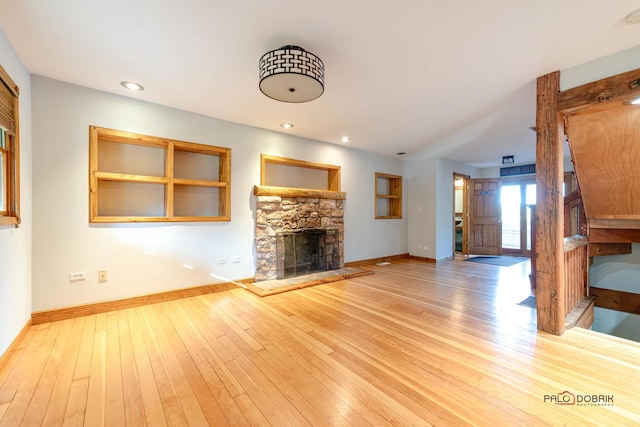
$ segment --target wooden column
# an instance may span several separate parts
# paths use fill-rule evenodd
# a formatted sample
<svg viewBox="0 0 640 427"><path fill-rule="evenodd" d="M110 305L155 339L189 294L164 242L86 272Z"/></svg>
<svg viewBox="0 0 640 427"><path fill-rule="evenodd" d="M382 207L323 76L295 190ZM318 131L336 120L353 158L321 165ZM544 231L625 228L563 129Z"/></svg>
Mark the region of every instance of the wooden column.
<svg viewBox="0 0 640 427"><path fill-rule="evenodd" d="M563 178L563 151L564 131L563 116L558 112L559 72L557 71L537 78L537 104L536 119L537 135L536 164L537 206L535 219L536 223L536 272L537 324L539 330L559 335L564 332L565 311L564 306L564 291L563 206L562 188Z"/></svg>

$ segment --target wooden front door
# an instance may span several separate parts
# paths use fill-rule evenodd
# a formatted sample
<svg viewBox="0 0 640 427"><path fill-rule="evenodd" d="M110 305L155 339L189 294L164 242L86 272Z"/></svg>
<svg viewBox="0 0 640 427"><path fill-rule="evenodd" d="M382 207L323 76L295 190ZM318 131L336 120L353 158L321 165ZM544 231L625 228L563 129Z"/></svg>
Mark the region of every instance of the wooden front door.
<svg viewBox="0 0 640 427"><path fill-rule="evenodd" d="M473 179L471 182L471 189L469 196L469 254L492 255L502 255L502 240L500 196L500 184L498 179Z"/></svg>

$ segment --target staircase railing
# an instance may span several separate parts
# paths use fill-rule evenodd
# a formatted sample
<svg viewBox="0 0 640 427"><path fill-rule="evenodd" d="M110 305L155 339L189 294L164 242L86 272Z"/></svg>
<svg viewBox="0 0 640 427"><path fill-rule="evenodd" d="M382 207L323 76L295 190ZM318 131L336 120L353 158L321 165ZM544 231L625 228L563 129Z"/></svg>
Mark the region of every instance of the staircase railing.
<svg viewBox="0 0 640 427"><path fill-rule="evenodd" d="M576 235L564 238L564 270L565 290L564 303L565 314L571 313L582 301L589 294L588 279L588 238L584 236Z"/></svg>
<svg viewBox="0 0 640 427"><path fill-rule="evenodd" d="M565 323L568 328L579 324L583 314L591 303L589 295L589 275L588 230L582 202L579 191L575 191L564 198L564 232L565 236L564 243L564 290L562 307L565 318ZM531 264L532 268L531 283L532 291L535 295L536 287L536 277L535 273L536 257L535 245L531 253ZM535 233L535 223L531 232Z"/></svg>
<svg viewBox="0 0 640 427"><path fill-rule="evenodd" d="M576 190L564 197L564 237L579 235L584 236L588 235L586 218L579 190Z"/></svg>

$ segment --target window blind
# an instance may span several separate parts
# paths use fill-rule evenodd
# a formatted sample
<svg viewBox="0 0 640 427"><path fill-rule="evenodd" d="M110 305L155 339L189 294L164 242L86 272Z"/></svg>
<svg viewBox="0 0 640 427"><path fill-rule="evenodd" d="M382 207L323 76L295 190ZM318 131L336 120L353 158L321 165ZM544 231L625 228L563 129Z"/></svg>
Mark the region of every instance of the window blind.
<svg viewBox="0 0 640 427"><path fill-rule="evenodd" d="M17 127L16 125L17 121L16 107L18 95L17 87L14 88L7 86L6 82L11 80L4 69L0 65L0 126L7 130L11 135L16 135Z"/></svg>

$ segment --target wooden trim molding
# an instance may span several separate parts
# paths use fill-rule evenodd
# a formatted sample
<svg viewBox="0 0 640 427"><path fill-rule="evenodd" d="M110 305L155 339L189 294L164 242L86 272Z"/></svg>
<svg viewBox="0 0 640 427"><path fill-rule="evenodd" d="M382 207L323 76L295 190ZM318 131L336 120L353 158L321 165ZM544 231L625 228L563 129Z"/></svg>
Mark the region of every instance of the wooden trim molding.
<svg viewBox="0 0 640 427"><path fill-rule="evenodd" d="M624 254L632 254L632 243L591 243L590 241L588 248L588 257L599 256L604 256Z"/></svg>
<svg viewBox="0 0 640 427"><path fill-rule="evenodd" d="M0 355L0 375L8 365L11 358L18 350L23 340L28 333L30 328L32 325L32 319L29 319L25 325L3 354Z"/></svg>
<svg viewBox="0 0 640 427"><path fill-rule="evenodd" d="M421 262L429 263L432 264L436 264L440 262L451 260L453 260L455 257L452 256L442 260L438 260L433 258L417 256L415 255L408 255L408 258L414 260Z"/></svg>
<svg viewBox="0 0 640 427"><path fill-rule="evenodd" d="M400 254L362 260L349 262L345 263L345 267L362 267L379 263L384 262L390 262L401 259L406 259L412 257L407 253L403 254Z"/></svg>
<svg viewBox="0 0 640 427"><path fill-rule="evenodd" d="M232 289L238 287L246 287L245 285L253 282L253 279L242 279L242 280L213 284L194 287L146 295L117 300L100 302L57 309L40 311L32 313L32 322L34 325L101 313L163 302L185 298Z"/></svg>
<svg viewBox="0 0 640 427"><path fill-rule="evenodd" d="M585 110L593 111L595 109L617 108L622 102L630 100L640 95L640 69L636 69L631 71L589 83L560 92L558 98L558 110L565 114L570 114Z"/></svg>
<svg viewBox="0 0 640 427"><path fill-rule="evenodd" d="M588 237L579 235L573 235L575 236L565 237L563 244L563 249L565 253L570 252L580 247L588 244Z"/></svg>
<svg viewBox="0 0 640 427"><path fill-rule="evenodd" d="M591 296L584 298L567 316L565 320L565 329L569 329L575 327L579 327L587 329L592 326L594 318L594 302L595 298Z"/></svg>
<svg viewBox="0 0 640 427"><path fill-rule="evenodd" d="M590 228L589 233L589 243L636 243L640 242L640 229L616 229L594 228Z"/></svg>
<svg viewBox="0 0 640 427"><path fill-rule="evenodd" d="M636 314L640 315L640 294L621 291L594 287L590 287L590 295L595 297L595 306L623 312Z"/></svg>
<svg viewBox="0 0 640 427"><path fill-rule="evenodd" d="M589 220L589 225L590 229L596 228L617 229L640 229L640 215L617 215L608 218L590 217Z"/></svg>

